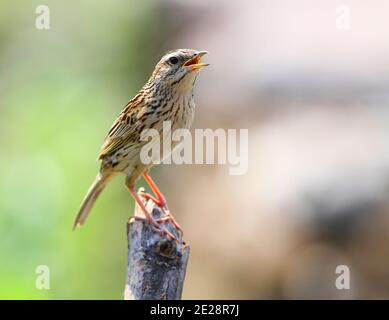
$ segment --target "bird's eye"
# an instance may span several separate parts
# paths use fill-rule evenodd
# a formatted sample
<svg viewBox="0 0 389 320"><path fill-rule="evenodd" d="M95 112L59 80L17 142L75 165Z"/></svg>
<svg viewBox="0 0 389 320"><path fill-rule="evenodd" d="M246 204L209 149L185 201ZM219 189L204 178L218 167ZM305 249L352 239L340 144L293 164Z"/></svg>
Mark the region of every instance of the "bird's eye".
<svg viewBox="0 0 389 320"><path fill-rule="evenodd" d="M170 58L169 61L171 64L177 64L179 60L178 59L176 56L174 56Z"/></svg>

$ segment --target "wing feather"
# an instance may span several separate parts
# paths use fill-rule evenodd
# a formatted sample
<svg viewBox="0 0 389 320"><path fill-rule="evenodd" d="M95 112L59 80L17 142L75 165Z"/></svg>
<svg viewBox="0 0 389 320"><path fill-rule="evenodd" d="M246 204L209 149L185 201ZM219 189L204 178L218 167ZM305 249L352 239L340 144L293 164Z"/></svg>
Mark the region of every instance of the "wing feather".
<svg viewBox="0 0 389 320"><path fill-rule="evenodd" d="M99 155L99 159L102 159L107 156L114 154L118 150L130 143L131 143L131 140L136 141L138 136L136 134L138 123L138 117L142 110L146 108L146 104L145 104L141 94L139 94L130 101L127 104L113 124L107 135L105 139Z"/></svg>

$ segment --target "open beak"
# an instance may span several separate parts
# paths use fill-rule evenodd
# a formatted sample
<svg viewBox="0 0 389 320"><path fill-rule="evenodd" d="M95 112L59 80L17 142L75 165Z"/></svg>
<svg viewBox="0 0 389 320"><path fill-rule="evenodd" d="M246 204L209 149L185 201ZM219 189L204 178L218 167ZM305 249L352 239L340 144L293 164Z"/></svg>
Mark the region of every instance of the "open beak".
<svg viewBox="0 0 389 320"><path fill-rule="evenodd" d="M206 53L207 55L207 51L201 51L192 58L185 62L183 66L191 71L194 71L200 69L209 65L208 63L201 63L201 59Z"/></svg>

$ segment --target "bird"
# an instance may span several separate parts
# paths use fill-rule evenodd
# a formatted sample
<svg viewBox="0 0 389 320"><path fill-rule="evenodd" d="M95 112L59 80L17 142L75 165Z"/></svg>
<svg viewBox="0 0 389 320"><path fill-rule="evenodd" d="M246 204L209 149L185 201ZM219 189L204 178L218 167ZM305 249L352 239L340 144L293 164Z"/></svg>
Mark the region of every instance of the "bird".
<svg viewBox="0 0 389 320"><path fill-rule="evenodd" d="M200 70L210 64L201 62L202 58L208 52L191 49L177 49L167 52L157 63L149 79L136 95L126 104L108 132L105 138L98 158L101 162L100 170L83 200L73 225L73 230L84 224L96 200L108 183L119 174L124 174L126 187L144 214L144 217L136 216L135 218L145 221L151 225L154 229L162 234L166 234L171 240L176 238L160 224L164 221L170 220L178 230L183 231L167 208L166 199L150 176L149 171L155 164L142 161L140 154L147 141L141 140L142 132L148 129L155 129L162 136L163 125L164 121L170 121L172 131L176 129L189 129L193 121L195 108L193 89ZM148 193L140 194L155 202L160 207L166 210L166 216L163 221L154 219L143 203L135 189L136 183L142 176L153 192L155 197ZM172 142L171 152L177 146L177 142ZM161 144L163 139L159 137Z"/></svg>

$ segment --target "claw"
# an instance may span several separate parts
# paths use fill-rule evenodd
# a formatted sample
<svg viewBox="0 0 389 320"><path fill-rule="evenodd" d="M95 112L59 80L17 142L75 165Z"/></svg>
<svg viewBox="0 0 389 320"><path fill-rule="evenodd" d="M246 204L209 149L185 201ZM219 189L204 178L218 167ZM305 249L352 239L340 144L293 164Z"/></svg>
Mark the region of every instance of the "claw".
<svg viewBox="0 0 389 320"><path fill-rule="evenodd" d="M150 194L145 192L139 192L139 195L147 199L148 200L152 200L157 206L161 208L165 215L165 217L160 218L155 221L158 223L162 223L170 221L174 225L176 229L180 231L183 236L183 231L182 229L170 212L166 207L166 203L164 204L159 200Z"/></svg>
<svg viewBox="0 0 389 320"><path fill-rule="evenodd" d="M145 221L151 225L154 230L158 231L161 235L166 234L171 240L175 240L178 244L179 243L178 239L170 232L164 228L162 228L160 224L159 225L148 211L139 196L136 192L134 188L128 188L130 192L133 196L135 200L144 214L146 216L144 217L135 216L133 217L137 220Z"/></svg>
<svg viewBox="0 0 389 320"><path fill-rule="evenodd" d="M148 200L152 200L156 205L162 209L166 205L164 204L159 200L150 194L145 192L139 192L138 194Z"/></svg>
<svg viewBox="0 0 389 320"><path fill-rule="evenodd" d="M160 224L159 225L158 220L153 220L155 219L150 220L147 218L136 216L134 216L134 219L137 220L141 221L145 221L151 225L152 229L160 234L160 235L164 235L164 234L171 240L173 240L177 242L177 244L179 244L179 240L169 231L165 228L162 228Z"/></svg>
<svg viewBox="0 0 389 320"><path fill-rule="evenodd" d="M183 235L183 231L182 229L175 219L170 213L167 209L166 211L164 211L166 215L165 217L160 218L155 221L158 223L162 223L170 221L179 232L181 232L181 235Z"/></svg>
<svg viewBox="0 0 389 320"><path fill-rule="evenodd" d="M173 240L177 242L178 245L179 243L179 241L171 232L164 228L158 227L160 228L153 227L153 228L157 233L158 231L161 235L165 235L164 234L171 240Z"/></svg>

